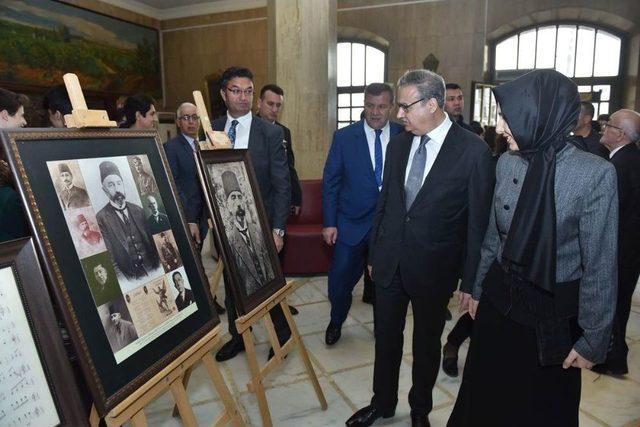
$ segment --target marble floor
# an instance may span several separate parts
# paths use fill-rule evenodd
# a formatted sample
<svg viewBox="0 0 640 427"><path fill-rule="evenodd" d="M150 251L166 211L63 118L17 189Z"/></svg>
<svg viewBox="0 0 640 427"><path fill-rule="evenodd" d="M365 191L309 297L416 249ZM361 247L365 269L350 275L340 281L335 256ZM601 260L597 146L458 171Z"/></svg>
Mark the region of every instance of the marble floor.
<svg viewBox="0 0 640 427"><path fill-rule="evenodd" d="M294 318L308 350L328 403L328 409L322 412L298 353L291 354L266 380L267 394L274 426L341 426L355 410L367 404L371 396L374 349L372 307L361 302L362 285L356 287L351 311L342 331L342 338L335 346L327 347L324 342L324 331L329 320L329 307L326 275L299 279L305 283L290 297L289 302L300 310L300 314ZM583 386L579 425L586 427L606 426L635 427L640 426L640 298L635 298L626 340L630 343L630 373L623 378L600 376L589 371L583 371ZM256 396L247 391L248 369L246 356L242 353L235 358L219 365L248 425L262 426ZM211 425L222 409L219 399L202 365L195 370L187 391L200 425ZM376 426L405 426L410 424L407 396L411 383L411 349L412 315L409 310L399 388L399 404L393 419L377 421ZM449 378L441 370L433 392L434 408L429 417L432 427L446 426L462 378ZM171 418L172 401L169 394L165 394L148 406L146 412L150 426L168 426L181 425L179 418ZM259 344L257 349L261 364L266 360L269 347L264 329L258 327L253 330ZM450 307L455 319L446 323L443 342L458 316L454 298ZM468 342L460 350L460 364L464 364ZM226 318L223 314L223 343L227 340Z"/></svg>

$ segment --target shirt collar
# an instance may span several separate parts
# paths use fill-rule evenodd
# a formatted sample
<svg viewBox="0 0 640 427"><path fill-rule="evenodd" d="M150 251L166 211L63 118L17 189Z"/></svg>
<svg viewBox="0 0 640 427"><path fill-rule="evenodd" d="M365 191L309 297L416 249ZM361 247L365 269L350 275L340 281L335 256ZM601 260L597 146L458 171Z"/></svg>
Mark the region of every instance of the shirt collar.
<svg viewBox="0 0 640 427"><path fill-rule="evenodd" d="M609 159L610 159L619 151L627 145L627 144L621 146L616 148L609 153Z"/></svg>
<svg viewBox="0 0 640 427"><path fill-rule="evenodd" d="M427 133L430 139L440 144L442 144L444 141L448 132L452 125L452 122L447 113L444 113L445 117L444 120L437 127L431 131Z"/></svg>
<svg viewBox="0 0 640 427"><path fill-rule="evenodd" d="M227 120L230 124L233 120L238 120L239 124L244 127L250 127L252 115L251 111L248 112L248 113L244 115L237 118L232 117L227 111Z"/></svg>
<svg viewBox="0 0 640 427"><path fill-rule="evenodd" d="M363 121L365 133L375 134L375 129L374 129L368 125L367 121L364 118ZM387 131L389 130L390 126L389 120L388 119L384 127L382 128L381 129L383 134Z"/></svg>

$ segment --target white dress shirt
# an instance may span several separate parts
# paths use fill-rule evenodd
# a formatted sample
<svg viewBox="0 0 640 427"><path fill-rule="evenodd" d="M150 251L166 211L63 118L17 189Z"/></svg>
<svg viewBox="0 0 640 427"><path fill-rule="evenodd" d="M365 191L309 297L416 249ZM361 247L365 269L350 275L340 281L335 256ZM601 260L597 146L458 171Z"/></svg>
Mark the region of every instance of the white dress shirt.
<svg viewBox="0 0 640 427"><path fill-rule="evenodd" d="M435 161L450 128L451 128L452 123L447 113L445 113L445 119L434 129L430 132L427 133L430 139L426 144L425 147L427 151L426 158L426 162L422 182L423 184L426 177L430 171ZM405 185L408 178L413 159L420 143L421 137L416 135L413 139L407 164L405 174Z"/></svg>
<svg viewBox="0 0 640 427"><path fill-rule="evenodd" d="M375 171L375 130L369 126L364 119L364 130L366 137L373 170ZM384 172L384 163L386 155L386 151L390 138L390 125L388 120L386 124L382 129L380 137L382 144L382 160L383 158L382 166Z"/></svg>
<svg viewBox="0 0 640 427"><path fill-rule="evenodd" d="M250 130L252 119L252 114L250 110L248 113L238 118L234 118L227 113L227 119L224 130L228 135L231 124L233 120L238 120L238 123L236 127L236 134L234 146L234 149L248 149Z"/></svg>

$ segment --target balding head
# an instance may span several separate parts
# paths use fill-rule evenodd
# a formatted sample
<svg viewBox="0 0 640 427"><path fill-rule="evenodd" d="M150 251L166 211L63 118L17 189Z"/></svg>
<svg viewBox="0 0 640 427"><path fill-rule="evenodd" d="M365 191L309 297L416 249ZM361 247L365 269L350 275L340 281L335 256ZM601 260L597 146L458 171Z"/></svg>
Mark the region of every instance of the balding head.
<svg viewBox="0 0 640 427"><path fill-rule="evenodd" d="M601 143L611 150L630 143L640 141L640 113L627 109L621 109L611 115L609 121L605 126L601 139Z"/></svg>

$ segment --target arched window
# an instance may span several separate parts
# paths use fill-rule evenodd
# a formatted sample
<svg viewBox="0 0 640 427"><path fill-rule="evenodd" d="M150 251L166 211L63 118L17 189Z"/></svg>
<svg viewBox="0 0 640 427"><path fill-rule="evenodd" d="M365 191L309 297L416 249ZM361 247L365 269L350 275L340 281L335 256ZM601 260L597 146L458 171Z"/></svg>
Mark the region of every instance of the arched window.
<svg viewBox="0 0 640 427"><path fill-rule="evenodd" d="M509 80L533 69L554 69L573 79L576 83L582 99L593 102L596 115L607 113L620 107L622 82L620 77L621 63L622 38L609 31L581 24L554 24L541 26L523 31L500 40L493 47L493 76L496 83Z"/></svg>
<svg viewBox="0 0 640 427"><path fill-rule="evenodd" d="M386 81L386 52L376 46L356 41L345 41L337 43L337 126L341 128L359 120L364 107L364 87L370 83Z"/></svg>

